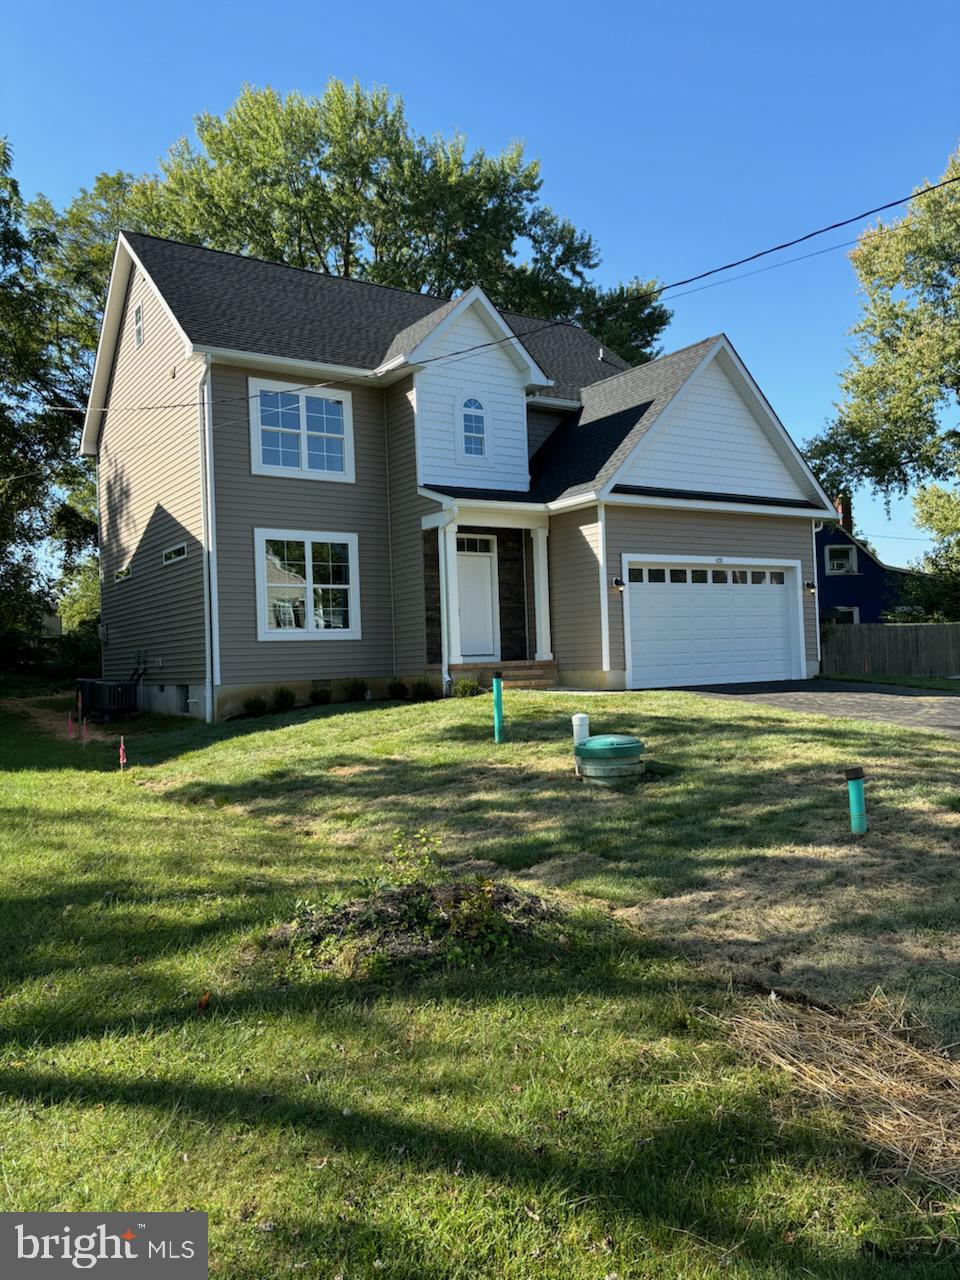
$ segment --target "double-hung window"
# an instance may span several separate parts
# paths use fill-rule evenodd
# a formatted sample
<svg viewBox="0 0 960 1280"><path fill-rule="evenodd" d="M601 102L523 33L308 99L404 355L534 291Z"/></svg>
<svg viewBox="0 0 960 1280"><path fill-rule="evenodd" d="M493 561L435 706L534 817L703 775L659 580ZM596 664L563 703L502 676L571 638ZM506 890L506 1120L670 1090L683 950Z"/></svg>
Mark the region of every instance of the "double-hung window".
<svg viewBox="0 0 960 1280"><path fill-rule="evenodd" d="M268 529L256 529L255 534L257 616L258 640L309 639L359 639L361 635L358 540L358 534Z"/></svg>
<svg viewBox="0 0 960 1280"><path fill-rule="evenodd" d="M858 570L856 550L854 546L846 544L828 545L825 550L826 566L827 575L841 575L856 574Z"/></svg>
<svg viewBox="0 0 960 1280"><path fill-rule="evenodd" d="M351 393L347 391L304 387L299 384L251 378L249 382L250 401L251 469L254 474L352 482L355 475Z"/></svg>

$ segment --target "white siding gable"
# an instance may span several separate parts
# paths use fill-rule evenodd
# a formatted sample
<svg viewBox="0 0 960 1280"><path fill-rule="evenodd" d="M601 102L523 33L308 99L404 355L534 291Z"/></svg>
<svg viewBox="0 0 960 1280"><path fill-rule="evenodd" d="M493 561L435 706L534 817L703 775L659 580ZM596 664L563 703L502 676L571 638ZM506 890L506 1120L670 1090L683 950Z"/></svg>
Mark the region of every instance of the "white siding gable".
<svg viewBox="0 0 960 1280"><path fill-rule="evenodd" d="M775 427L763 425L716 358L703 369L681 393L676 404L669 405L617 477L615 483L794 499L812 499L812 492L798 482L799 467L790 457L787 442L774 438Z"/></svg>
<svg viewBox="0 0 960 1280"><path fill-rule="evenodd" d="M476 307L469 308L441 334L430 350L431 362L415 374L416 431L421 485L449 485L523 491L529 484L525 397L522 374L504 345L488 345L448 363L433 358L498 340L503 334L493 331ZM473 396L484 406L486 440L484 457L467 459L462 456L462 426L460 409L463 399Z"/></svg>

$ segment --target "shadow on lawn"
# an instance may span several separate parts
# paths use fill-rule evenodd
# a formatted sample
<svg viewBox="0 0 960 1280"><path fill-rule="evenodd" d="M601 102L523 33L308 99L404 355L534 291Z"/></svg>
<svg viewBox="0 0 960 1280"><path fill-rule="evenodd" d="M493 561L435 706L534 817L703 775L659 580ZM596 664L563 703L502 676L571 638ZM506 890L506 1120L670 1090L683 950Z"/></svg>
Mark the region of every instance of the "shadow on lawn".
<svg viewBox="0 0 960 1280"><path fill-rule="evenodd" d="M375 1165L366 1178L440 1176L451 1194L477 1176L489 1187L482 1214L496 1218L499 1200L507 1202L495 1234L516 1231L529 1242L530 1224L518 1210L564 1188L564 1210L548 1212L538 1229L547 1259L569 1223L582 1213L613 1241L608 1269L632 1275L635 1258L618 1250L622 1232L639 1228L662 1261L675 1233L700 1239L703 1265L764 1264L777 1276L879 1277L930 1274L930 1257L886 1264L865 1248L855 1259L803 1241L803 1221L787 1225L775 1207L758 1214L754 1187L781 1184L784 1169L822 1179L827 1158L834 1182L855 1184L874 1161L852 1140L831 1136L829 1157L809 1126L784 1123L762 1082L697 1087L670 1104L668 1083L683 1084L683 1067L665 1050L661 1072L656 1036L703 1036L701 1025L685 1031L672 1023L670 1010L720 998L700 981L634 965L629 977L615 967L610 928L600 928L599 937L546 969L516 965L474 975L463 972L422 981L400 998L418 1014L416 1047L405 1060L392 1055L379 1106L365 1102L362 1084L349 1112L326 1098L323 1047L308 1082L294 1062L285 1081L262 1084L203 1082L184 1075L140 1079L90 1069L73 1078L56 1070L0 1070L0 1092L35 1108L72 1104L88 1108L119 1106L201 1125L311 1135L339 1162L357 1158ZM437 1092L475 1098L487 1067L444 1033L432 1039L430 1009L466 1003L474 1019L487 1003L493 1019L510 1022L507 999L554 999L561 1006L595 995L623 1001L625 1034L650 1041L653 1057L616 1058L592 1087L621 1094L655 1079L666 1090L653 1106L639 1107L643 1127L634 1133L606 1124L598 1131L595 1106L563 1120L548 1100L519 1136L510 1133L509 1119L497 1134L487 1109L482 1123L412 1121L390 1103L424 1091L424 1062L446 1064ZM447 1277L453 1272L431 1244L430 1228L385 1228L358 1205L323 1216L281 1218L271 1238L258 1248L263 1258L231 1265L231 1276L254 1278L279 1262L310 1256L351 1261L351 1275L375 1257L389 1260L385 1275ZM218 1004L204 1025L215 1033L219 1022L257 1013L313 1015L324 1047L334 1038L368 1053L371 1041L394 1055L400 1034L390 991L336 977L300 987L257 988ZM146 1009L141 1024L162 1033L166 1026L197 1021L182 1007ZM140 1023L118 1018L87 1027L84 1034L135 1033ZM529 1038L530 1071L538 1070L536 1037ZM643 947L625 937L623 945L642 960ZM63 1043L57 1034L42 1037L44 1046ZM509 1091L502 1103L506 1115L512 1105ZM379 993L389 998L381 1018ZM254 1230L232 1222L229 1231Z"/></svg>

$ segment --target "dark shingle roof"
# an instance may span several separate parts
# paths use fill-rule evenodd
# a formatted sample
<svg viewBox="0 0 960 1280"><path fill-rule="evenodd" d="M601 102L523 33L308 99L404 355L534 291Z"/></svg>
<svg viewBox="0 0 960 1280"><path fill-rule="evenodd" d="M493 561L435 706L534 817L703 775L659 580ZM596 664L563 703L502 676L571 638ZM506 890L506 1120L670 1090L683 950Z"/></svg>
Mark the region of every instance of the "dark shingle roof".
<svg viewBox="0 0 960 1280"><path fill-rule="evenodd" d="M414 348L456 303L429 295L338 277L135 233L123 233L190 340L197 345L362 368L372 368ZM501 313L537 363L555 383L548 394L563 399L578 400L580 388L629 368L626 362L609 352L599 359L600 343L578 326L508 313Z"/></svg>
<svg viewBox="0 0 960 1280"><path fill-rule="evenodd" d="M452 497L537 502L549 502L594 491L606 484L718 339L712 337L645 364L610 377L582 390L583 408L566 419L552 433L531 460L531 483L528 491L515 492L457 489L439 486L429 486Z"/></svg>

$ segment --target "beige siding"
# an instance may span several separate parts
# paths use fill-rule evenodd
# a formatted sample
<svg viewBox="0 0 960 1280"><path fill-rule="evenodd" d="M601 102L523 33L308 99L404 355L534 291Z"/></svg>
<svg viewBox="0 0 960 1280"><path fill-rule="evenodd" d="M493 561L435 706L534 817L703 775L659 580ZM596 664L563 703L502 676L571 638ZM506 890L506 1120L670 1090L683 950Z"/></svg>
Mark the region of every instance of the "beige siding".
<svg viewBox="0 0 960 1280"><path fill-rule="evenodd" d="M422 515L439 509L439 504L419 496L417 492L415 426L413 399L413 379L409 378L388 388L384 393L386 433L389 468L389 501L396 657L395 664L397 674L413 675L423 671L427 660Z"/></svg>
<svg viewBox="0 0 960 1280"><path fill-rule="evenodd" d="M767 558L781 557L802 562L802 580L813 580L811 523L806 519L697 511L656 509L605 504L608 578L620 575L622 553L702 556L707 559L715 555ZM610 626L610 663L613 670L623 672L625 665L622 603L611 593L609 614ZM804 591L803 601L807 662L815 662L817 654L815 597Z"/></svg>
<svg viewBox="0 0 960 1280"><path fill-rule="evenodd" d="M222 684L293 681L351 676L376 677L393 673L393 637L388 518L388 498L383 393L375 388L343 385L352 395L356 469L356 484L251 474L248 376L276 376L254 369L213 366L215 496L221 669ZM362 639L356 640L317 639L281 641L257 641L254 547L254 528L273 528L357 533L359 540Z"/></svg>
<svg viewBox="0 0 960 1280"><path fill-rule="evenodd" d="M597 508L591 507L551 517L548 542L552 640L553 650L561 671L596 671L602 666L601 645L599 558L600 536Z"/></svg>
<svg viewBox="0 0 960 1280"><path fill-rule="evenodd" d="M191 684L204 681L205 673L199 395L200 362L186 358L183 342L151 287L137 270L130 279L98 458L103 613L108 639L104 651L104 674L115 678L130 675L138 651L147 651L147 683ZM188 546L185 561L163 565L162 550L183 542ZM143 307L144 343L137 349L134 337L134 309L139 303ZM131 576L117 583L115 572L129 565Z"/></svg>

